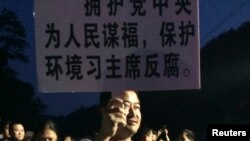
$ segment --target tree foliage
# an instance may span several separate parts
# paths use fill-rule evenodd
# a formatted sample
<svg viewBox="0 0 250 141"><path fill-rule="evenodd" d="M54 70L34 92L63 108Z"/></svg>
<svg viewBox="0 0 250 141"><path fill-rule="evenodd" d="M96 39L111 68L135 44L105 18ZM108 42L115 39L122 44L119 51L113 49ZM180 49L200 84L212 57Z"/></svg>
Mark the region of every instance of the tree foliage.
<svg viewBox="0 0 250 141"><path fill-rule="evenodd" d="M14 12L6 9L3 9L0 13L0 67L1 77L2 75L7 76L13 76L16 72L12 69L9 66L9 62L10 60L15 61L20 61L24 63L28 62L28 57L24 52L27 47L28 47L28 43L25 38L26 38L26 33L23 25Z"/></svg>
<svg viewBox="0 0 250 141"><path fill-rule="evenodd" d="M22 81L17 79L16 76L17 72L10 67L10 61L19 61L23 63L28 62L28 57L25 53L25 49L28 47L28 43L26 40L26 34L25 29L21 22L18 18L14 12L6 9L3 9L0 13L0 118L4 120L20 120L24 122L28 126L26 127L31 127L40 117L41 113L45 107L45 106L39 98L35 97L33 86L29 83L22 82Z"/></svg>

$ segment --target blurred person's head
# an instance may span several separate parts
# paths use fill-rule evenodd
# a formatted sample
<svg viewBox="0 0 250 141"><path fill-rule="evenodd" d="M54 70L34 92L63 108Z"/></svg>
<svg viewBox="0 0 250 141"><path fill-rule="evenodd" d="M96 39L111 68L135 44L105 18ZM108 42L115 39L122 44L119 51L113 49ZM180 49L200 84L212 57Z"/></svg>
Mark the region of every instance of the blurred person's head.
<svg viewBox="0 0 250 141"><path fill-rule="evenodd" d="M42 124L38 132L37 139L37 141L58 141L58 134L57 130L56 125L52 120L45 120Z"/></svg>
<svg viewBox="0 0 250 141"><path fill-rule="evenodd" d="M168 141L169 139L168 134L168 130L166 125L162 125L162 126L158 131L157 135L157 139L155 140L160 141Z"/></svg>
<svg viewBox="0 0 250 141"><path fill-rule="evenodd" d="M152 136L152 141L156 141L157 139L157 131L156 130L152 130L153 135Z"/></svg>
<svg viewBox="0 0 250 141"><path fill-rule="evenodd" d="M20 122L12 122L9 127L9 132L12 140L16 141L20 141L24 140L25 134L25 130L23 124Z"/></svg>
<svg viewBox="0 0 250 141"><path fill-rule="evenodd" d="M140 128L138 135L139 136L138 139L140 141L153 141L153 130L149 128L145 127L141 129Z"/></svg>
<svg viewBox="0 0 250 141"><path fill-rule="evenodd" d="M57 134L54 130L50 129L44 129L44 131L42 133L41 137L42 141L57 141L57 137L58 139Z"/></svg>
<svg viewBox="0 0 250 141"><path fill-rule="evenodd" d="M34 132L32 131L26 131L25 136L25 141L33 141L34 137Z"/></svg>
<svg viewBox="0 0 250 141"><path fill-rule="evenodd" d="M68 135L64 137L64 141L73 141L73 138L70 136Z"/></svg>
<svg viewBox="0 0 250 141"><path fill-rule="evenodd" d="M1 131L1 132L3 135L3 139L7 139L10 138L9 127L11 123L10 121L5 121L2 126Z"/></svg>
<svg viewBox="0 0 250 141"><path fill-rule="evenodd" d="M178 141L196 141L195 133L191 130L189 129L184 129L181 133L178 138Z"/></svg>

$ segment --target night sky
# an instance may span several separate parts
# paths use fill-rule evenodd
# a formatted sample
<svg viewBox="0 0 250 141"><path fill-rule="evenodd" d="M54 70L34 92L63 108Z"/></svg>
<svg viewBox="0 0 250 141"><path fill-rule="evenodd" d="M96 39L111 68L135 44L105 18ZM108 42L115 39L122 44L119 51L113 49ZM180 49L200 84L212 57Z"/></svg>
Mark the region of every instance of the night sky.
<svg viewBox="0 0 250 141"><path fill-rule="evenodd" d="M0 0L0 9L6 8L15 11L18 17L23 24L26 30L27 36L27 40L29 43L29 48L25 51L29 58L29 63L25 64L22 64L18 62L14 62L11 64L16 70L19 74L18 77L22 80L26 82L30 82L34 86L36 95L49 107L44 113L54 115L65 115L75 110L81 106L87 107L98 103L98 94L94 93L88 94L90 93L68 93L64 94L60 93L55 94L53 93L48 94L42 93L37 92L36 68L35 61L35 37L33 13L33 0ZM199 6L200 14L200 37L201 47L207 42L211 39L228 30L232 28L237 28L243 23L250 20L250 1L248 0L200 0L200 8Z"/></svg>

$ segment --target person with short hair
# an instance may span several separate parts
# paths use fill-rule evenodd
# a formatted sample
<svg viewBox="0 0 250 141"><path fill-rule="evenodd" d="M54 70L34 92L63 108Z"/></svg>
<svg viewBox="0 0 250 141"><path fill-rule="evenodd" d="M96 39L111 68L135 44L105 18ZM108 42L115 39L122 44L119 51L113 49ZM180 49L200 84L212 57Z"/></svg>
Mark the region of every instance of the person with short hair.
<svg viewBox="0 0 250 141"><path fill-rule="evenodd" d="M102 93L100 98L100 102L102 117L101 127L97 136L95 140L98 141L131 141L133 135L135 135L140 127L141 121L142 115L141 117L140 102L137 92L133 90L123 90L125 91L116 92L108 93L110 92Z"/></svg>

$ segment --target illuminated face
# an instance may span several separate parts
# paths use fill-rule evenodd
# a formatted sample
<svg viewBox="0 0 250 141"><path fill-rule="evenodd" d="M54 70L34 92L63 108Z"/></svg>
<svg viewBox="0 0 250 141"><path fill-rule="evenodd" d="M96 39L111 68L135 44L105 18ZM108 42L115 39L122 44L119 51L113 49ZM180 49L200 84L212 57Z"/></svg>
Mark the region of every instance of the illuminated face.
<svg viewBox="0 0 250 141"><path fill-rule="evenodd" d="M50 129L45 129L42 135L42 141L57 141L57 136L56 132Z"/></svg>
<svg viewBox="0 0 250 141"><path fill-rule="evenodd" d="M24 128L22 124L14 124L13 127L13 138L17 140L18 141L22 141L24 139L25 133Z"/></svg>
<svg viewBox="0 0 250 141"><path fill-rule="evenodd" d="M129 90L122 92L119 97L123 100L125 107L128 111L127 119L127 123L125 127L118 129L118 132L120 132L120 134L127 135L131 135L135 134L138 130L140 126L141 122L141 118L140 103L139 99L135 91Z"/></svg>

